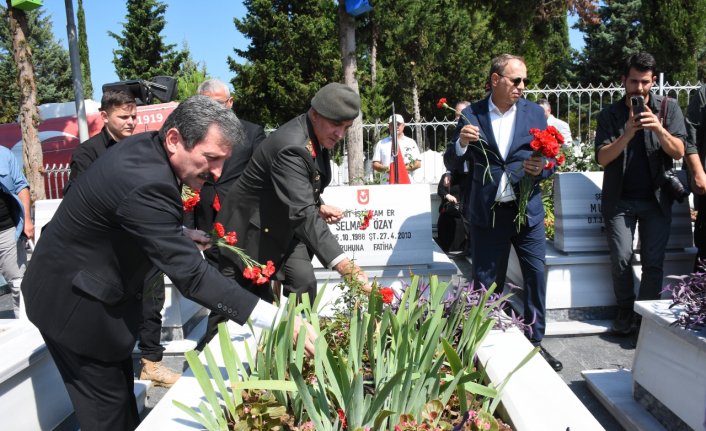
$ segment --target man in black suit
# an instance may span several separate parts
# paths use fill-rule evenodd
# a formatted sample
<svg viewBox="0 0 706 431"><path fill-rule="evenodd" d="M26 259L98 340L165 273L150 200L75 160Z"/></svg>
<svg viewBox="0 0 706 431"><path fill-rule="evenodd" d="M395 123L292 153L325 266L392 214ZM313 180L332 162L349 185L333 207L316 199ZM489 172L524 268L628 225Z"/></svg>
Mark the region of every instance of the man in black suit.
<svg viewBox="0 0 706 431"><path fill-rule="evenodd" d="M257 149L242 175L230 189L218 217L228 230L237 232L239 246L245 248L248 254L260 263L272 260L278 269L275 279L283 281L285 292L306 293L312 300L316 293L317 285L309 251L315 254L323 265L334 269L348 279L358 279L364 291L370 291L367 275L345 255L327 225L343 218L341 210L323 203L320 195L331 180L330 157L329 151L344 137L345 133L359 114L361 98L349 86L333 82L319 90L312 100L309 111L289 121L267 137ZM224 274L242 278L243 263L233 256L221 253L221 269ZM272 291L261 287L263 294L274 300Z"/></svg>
<svg viewBox="0 0 706 431"><path fill-rule="evenodd" d="M103 92L100 111L104 126L100 132L77 147L72 154L70 180L64 189L64 196L66 196L77 178L92 165L94 161L114 145L133 134L136 120L136 101L132 95L123 91L109 91ZM175 373L162 363L164 348L161 343L162 317L161 313L165 300L165 287L163 275L155 266L147 275L145 281L145 288L150 289L154 294L143 297L143 322L140 330L138 347L141 354L140 361L141 365L140 380L151 380L155 386L170 387L178 380L180 374Z"/></svg>
<svg viewBox="0 0 706 431"><path fill-rule="evenodd" d="M220 176L224 161L230 156L232 145L242 142L243 132L233 112L206 97L195 96L181 103L167 119L159 132L149 132L129 137L99 158L72 186L38 243L22 284L28 317L39 329L66 385L82 430L133 430L139 421L133 390L132 351L141 320L142 296L152 293L142 287L146 273L154 265L164 272L185 296L242 324L250 317L256 326L269 327L276 315L276 307L258 299L203 260L194 242L182 233L182 204L180 190L182 183L199 190L209 175ZM313 352L312 340L307 339L307 352ZM297 318L297 332L305 325Z"/></svg>
<svg viewBox="0 0 706 431"><path fill-rule="evenodd" d="M207 232L213 229L213 225L221 206L221 202L234 182L242 173L254 151L265 138L264 127L241 119L239 120L245 132L245 138L242 144L235 147L230 158L225 163L220 177L207 180L200 191L200 199L193 211L193 227ZM216 79L210 79L200 84L197 90L199 94L209 97L229 109L233 109L233 99L226 84ZM218 313L212 311L208 317L206 334L199 345L199 348L213 338L217 332L219 323L226 319ZM218 268L218 248L210 248L204 251L205 260ZM255 289L251 284L241 280L243 287L256 294L262 291L261 287Z"/></svg>

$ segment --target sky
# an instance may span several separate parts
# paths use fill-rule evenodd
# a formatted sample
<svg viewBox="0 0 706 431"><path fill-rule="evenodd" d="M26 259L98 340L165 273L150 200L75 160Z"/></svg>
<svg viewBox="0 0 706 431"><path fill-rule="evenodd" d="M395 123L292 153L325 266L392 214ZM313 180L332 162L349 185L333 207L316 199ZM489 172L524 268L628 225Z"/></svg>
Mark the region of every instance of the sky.
<svg viewBox="0 0 706 431"><path fill-rule="evenodd" d="M221 80L229 85L234 73L228 69L227 58L230 56L242 61L234 52L233 48L246 49L250 42L235 27L232 19L244 17L247 12L241 1L225 0L211 0L205 3L183 0L170 1L162 1L167 4L165 16L166 24L162 32L167 44L176 44L176 49L181 49L183 42L187 42L192 57L195 61L205 65L210 76ZM86 17L86 25L94 98L99 92L103 84L119 81L113 66L113 50L118 49L117 41L108 35L109 30L121 35L126 18L126 3L121 0L84 0L83 4ZM59 0L44 0L45 15L51 15L55 37L68 50L65 1ZM581 33L570 28L570 42L572 47L580 50L583 46L583 39ZM576 17L569 16L569 28L576 21ZM77 0L73 0L75 14L77 10ZM134 77L138 79L146 79L150 77Z"/></svg>
<svg viewBox="0 0 706 431"><path fill-rule="evenodd" d="M233 21L235 17L241 18L245 16L246 10L241 1L223 0L211 0L205 3L185 0L170 1L163 1L167 6L165 14L166 24L161 34L167 44L176 44L175 49L181 49L183 42L187 42L192 57L195 61L206 65L208 74L213 78L218 78L229 85L234 74L228 69L227 60L228 56L237 58L233 48L245 49L249 42L235 27ZM122 0L83 0L85 14L92 82L95 98L103 84L119 81L113 63L113 50L119 48L116 40L108 34L108 30L121 35L126 21L126 2ZM45 15L51 15L55 38L68 49L65 0L44 0ZM74 14L78 11L77 0L73 0ZM134 77L138 79L146 79L150 77Z"/></svg>

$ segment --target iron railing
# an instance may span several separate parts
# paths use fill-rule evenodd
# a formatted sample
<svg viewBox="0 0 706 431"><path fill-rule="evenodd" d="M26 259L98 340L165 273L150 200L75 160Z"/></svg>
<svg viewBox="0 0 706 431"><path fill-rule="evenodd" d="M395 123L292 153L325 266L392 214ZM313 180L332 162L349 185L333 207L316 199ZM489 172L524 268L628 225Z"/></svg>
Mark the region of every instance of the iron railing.
<svg viewBox="0 0 706 431"><path fill-rule="evenodd" d="M569 123L574 139L573 145L592 145L595 134L595 121L600 111L623 96L624 88L619 84L578 87L533 88L525 90L525 97L533 101L547 97L552 107L552 112L556 117ZM446 118L440 119L434 118L430 120L412 121L406 124L405 132L417 142L423 157L422 168L414 173L413 180L420 183L437 183L445 170L441 156L453 134L456 123ZM365 159L365 181L373 181L371 159L376 141L387 135L387 123L363 123L363 135ZM693 84L667 84L662 76L653 89L657 94L666 94L678 100L684 111L692 92L700 87L701 83ZM47 167L45 182L48 197L53 198L61 197L61 190L68 179L69 167L63 165ZM333 175L332 185L348 184L347 148L345 140L334 152Z"/></svg>

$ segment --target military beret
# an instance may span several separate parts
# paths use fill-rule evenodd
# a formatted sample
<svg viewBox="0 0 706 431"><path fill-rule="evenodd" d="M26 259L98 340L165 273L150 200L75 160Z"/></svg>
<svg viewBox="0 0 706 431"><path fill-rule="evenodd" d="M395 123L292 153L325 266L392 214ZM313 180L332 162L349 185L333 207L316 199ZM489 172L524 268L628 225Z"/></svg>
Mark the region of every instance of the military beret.
<svg viewBox="0 0 706 431"><path fill-rule="evenodd" d="M311 106L321 115L329 120L340 121L352 120L358 116L360 109L360 97L350 86L339 83L330 83L320 89L311 100Z"/></svg>

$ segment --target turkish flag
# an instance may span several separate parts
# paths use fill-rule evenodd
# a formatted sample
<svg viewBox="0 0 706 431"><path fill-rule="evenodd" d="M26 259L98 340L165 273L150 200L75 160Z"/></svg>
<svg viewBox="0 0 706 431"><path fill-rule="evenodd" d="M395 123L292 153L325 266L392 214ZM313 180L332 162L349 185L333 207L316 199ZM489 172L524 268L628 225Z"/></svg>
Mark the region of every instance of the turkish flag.
<svg viewBox="0 0 706 431"><path fill-rule="evenodd" d="M402 156L402 153L398 148L396 160L397 162L398 175L396 177L394 170L395 163L390 164L389 184L411 184L409 176L406 165ZM392 154L393 159L394 158L394 154Z"/></svg>

